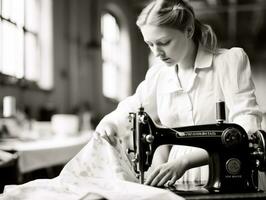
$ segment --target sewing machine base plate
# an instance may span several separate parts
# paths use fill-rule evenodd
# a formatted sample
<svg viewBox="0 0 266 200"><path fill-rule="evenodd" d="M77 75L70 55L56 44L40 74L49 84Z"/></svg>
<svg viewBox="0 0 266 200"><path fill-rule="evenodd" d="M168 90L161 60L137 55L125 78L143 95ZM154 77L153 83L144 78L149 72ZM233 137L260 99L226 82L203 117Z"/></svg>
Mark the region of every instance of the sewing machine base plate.
<svg viewBox="0 0 266 200"><path fill-rule="evenodd" d="M255 200L266 199L266 193L264 192L255 192L253 193L229 193L211 194L191 194L187 195L183 194L177 194L188 200L236 200Z"/></svg>
<svg viewBox="0 0 266 200"><path fill-rule="evenodd" d="M195 195L203 194L207 194L211 193L205 188L204 189L204 185L187 184L174 184L176 185L166 187L165 189L169 190L177 194L182 196L183 195Z"/></svg>
<svg viewBox="0 0 266 200"><path fill-rule="evenodd" d="M179 184L181 185L176 185L165 188L183 197L187 200L211 200L209 199L221 200L244 199L242 200L262 199L266 199L266 193L262 191L252 192L248 192L242 191L244 192L230 193L222 193L216 192L218 193L212 193L207 190L203 185L187 184Z"/></svg>

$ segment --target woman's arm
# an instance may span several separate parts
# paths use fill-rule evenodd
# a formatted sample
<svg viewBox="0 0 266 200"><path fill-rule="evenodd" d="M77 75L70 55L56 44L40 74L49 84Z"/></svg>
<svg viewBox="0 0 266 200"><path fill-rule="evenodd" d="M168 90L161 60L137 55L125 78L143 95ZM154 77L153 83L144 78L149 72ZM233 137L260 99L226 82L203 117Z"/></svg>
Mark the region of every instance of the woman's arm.
<svg viewBox="0 0 266 200"><path fill-rule="evenodd" d="M138 112L138 107L143 106L146 112L150 115L153 120L158 118L156 103L156 94L157 82L160 72L160 66L152 66L148 71L146 75L145 80L140 83L136 90L135 94L127 98L120 102L115 110L104 117L100 122L96 128L96 132L97 132L104 138L112 144L116 136L123 139L127 138L131 135L130 129L130 125L128 117L130 112Z"/></svg>
<svg viewBox="0 0 266 200"><path fill-rule="evenodd" d="M208 164L209 158L208 153L203 149L198 148L194 151L183 155L181 155L174 160L160 165L155 166L155 168L149 175L145 183L145 184L153 186L162 186L168 182L166 181L170 181L169 184L174 184L185 172L186 171L192 168L201 166L207 164ZM160 159L164 159L164 157L163 157L159 159L160 162Z"/></svg>
<svg viewBox="0 0 266 200"><path fill-rule="evenodd" d="M261 117L261 113L258 105L256 100L255 91L255 87L252 78L252 74L249 59L247 55L242 48L232 48L218 56L216 66L216 68L222 91L223 92L226 104L229 110L229 121L239 124L249 133L252 133L260 129Z"/></svg>
<svg viewBox="0 0 266 200"><path fill-rule="evenodd" d="M209 162L209 156L206 150L199 148L196 149L196 150L190 153L188 153L184 155L181 155L185 158L183 159L186 160L187 170L193 168L208 164Z"/></svg>
<svg viewBox="0 0 266 200"><path fill-rule="evenodd" d="M154 168L168 161L169 153L171 149L172 146L170 145L162 145L158 147L155 152L153 158L151 168Z"/></svg>

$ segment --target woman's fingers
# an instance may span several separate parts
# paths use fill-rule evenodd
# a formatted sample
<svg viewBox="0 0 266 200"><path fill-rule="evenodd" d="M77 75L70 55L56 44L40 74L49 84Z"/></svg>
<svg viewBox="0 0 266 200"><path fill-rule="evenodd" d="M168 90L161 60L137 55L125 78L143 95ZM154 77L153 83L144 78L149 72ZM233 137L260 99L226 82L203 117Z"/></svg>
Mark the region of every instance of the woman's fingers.
<svg viewBox="0 0 266 200"><path fill-rule="evenodd" d="M160 168L156 170L150 175L145 183L146 185L157 186L161 186L167 182L171 177L171 174L166 170L161 170Z"/></svg>
<svg viewBox="0 0 266 200"><path fill-rule="evenodd" d="M160 187L164 185L169 181L168 185L173 185L180 176L179 175L180 173L177 166L179 166L174 162L170 162L161 165L154 170L148 177L146 182L144 183L147 185L155 186L159 186Z"/></svg>
<svg viewBox="0 0 266 200"><path fill-rule="evenodd" d="M106 140L107 142L111 144L112 142L106 132L107 131L104 131L100 133L100 136Z"/></svg>
<svg viewBox="0 0 266 200"><path fill-rule="evenodd" d="M116 136L117 134L111 129L113 128L107 127L105 131L106 131L106 136L107 134L108 139L110 142L109 143L114 146L116 146Z"/></svg>
<svg viewBox="0 0 266 200"><path fill-rule="evenodd" d="M156 185L160 187L165 185L170 178L171 178L171 174L169 173L168 173L163 177L162 177L158 184Z"/></svg>
<svg viewBox="0 0 266 200"><path fill-rule="evenodd" d="M172 176L171 180L168 182L169 187L170 186L174 185L178 178L177 176Z"/></svg>
<svg viewBox="0 0 266 200"><path fill-rule="evenodd" d="M116 146L116 133L113 131L112 130L110 127L106 126L106 127L99 129L97 131L100 135L103 138L110 144L113 146Z"/></svg>
<svg viewBox="0 0 266 200"><path fill-rule="evenodd" d="M147 179L144 184L147 185L151 185L151 183L155 177L159 174L160 171L161 170L157 169L153 171Z"/></svg>

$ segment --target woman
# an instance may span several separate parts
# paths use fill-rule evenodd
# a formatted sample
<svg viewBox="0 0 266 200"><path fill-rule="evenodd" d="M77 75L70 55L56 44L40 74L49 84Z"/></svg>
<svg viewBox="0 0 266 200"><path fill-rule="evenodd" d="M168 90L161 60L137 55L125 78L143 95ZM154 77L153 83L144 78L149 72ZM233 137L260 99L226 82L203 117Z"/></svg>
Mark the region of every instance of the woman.
<svg viewBox="0 0 266 200"><path fill-rule="evenodd" d="M129 134L128 121L129 112L137 112L141 104L154 121L159 121L164 127L175 127L211 123L215 123L215 103L219 100L225 100L228 109L229 121L240 124L249 133L253 133L260 128L261 115L256 102L248 57L241 48L223 49L217 49L215 35L210 27L202 24L195 18L192 8L186 2L173 0L158 0L150 3L139 16L137 23L145 41L149 46L154 54L160 61L149 69L145 79L138 87L134 95L127 98L119 104L116 110L104 117L97 127L96 132L88 143L64 168L58 177L48 180L36 180L7 190L4 194L4 199L31 199L35 197L39 199L95 199L182 199L166 190L136 184L135 174L118 141L122 140L126 146L127 139L131 139ZM175 145L174 147L164 146L158 148L154 156L153 163L146 180L146 185L161 186L167 183L173 184L177 181L181 181L181 183L192 182L199 184L204 184L208 177L208 153L202 149Z"/></svg>
<svg viewBox="0 0 266 200"><path fill-rule="evenodd" d="M144 40L148 45L153 53L160 61L149 69L145 79L138 87L135 94L121 102L115 111L103 118L95 130L114 146L115 137L127 138L127 121L128 113L136 111L142 105L147 113L152 117L154 121L158 121L166 127L173 127L211 123L215 123L215 101L224 100L228 109L229 121L240 124L249 134L260 128L261 117L254 93L254 86L251 77L249 58L241 48L218 49L216 43L216 37L210 26L202 24L195 17L192 7L182 0L156 0L147 5L138 17L137 24L143 36ZM208 166L198 167L208 164L208 155L205 150L193 147L178 146L164 146L158 149L154 158L150 173L145 183L154 186L162 186L167 183L174 184L177 180L183 183L192 182L200 184L206 183L208 176Z"/></svg>

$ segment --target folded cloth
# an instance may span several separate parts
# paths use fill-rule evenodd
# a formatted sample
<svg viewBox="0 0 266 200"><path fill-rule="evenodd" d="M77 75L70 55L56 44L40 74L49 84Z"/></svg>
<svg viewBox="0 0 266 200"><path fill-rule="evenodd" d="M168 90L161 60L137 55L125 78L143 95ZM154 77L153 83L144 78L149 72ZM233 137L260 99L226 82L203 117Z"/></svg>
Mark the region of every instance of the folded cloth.
<svg viewBox="0 0 266 200"><path fill-rule="evenodd" d="M123 150L122 146L117 140L117 145L113 147L96 133L94 135L86 146L64 167L59 176L53 179L38 179L6 190L0 199L7 200L33 200L37 199L44 200L48 199L59 200L71 200L108 199L112 200L127 199L145 200L143 199L174 200L184 199L183 198L167 190L157 188L138 184L134 171L131 166L130 162Z"/></svg>

